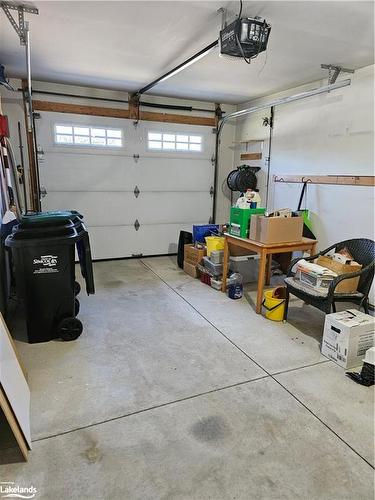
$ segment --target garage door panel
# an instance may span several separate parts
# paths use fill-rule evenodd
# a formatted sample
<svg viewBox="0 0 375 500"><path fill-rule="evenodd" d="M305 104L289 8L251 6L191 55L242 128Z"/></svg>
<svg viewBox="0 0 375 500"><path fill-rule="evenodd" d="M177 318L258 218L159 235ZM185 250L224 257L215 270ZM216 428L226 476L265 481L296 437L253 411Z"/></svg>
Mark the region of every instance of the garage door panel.
<svg viewBox="0 0 375 500"><path fill-rule="evenodd" d="M131 226L103 226L99 227L89 227L90 241L93 259L106 259L126 257L130 257L140 253L139 248L139 244L135 229Z"/></svg>
<svg viewBox="0 0 375 500"><path fill-rule="evenodd" d="M134 214L136 210L136 200L133 193L117 192L106 193L86 192L79 193L73 192L55 192L51 198L48 194L44 206L49 210L54 209L53 206L60 210L70 208L78 211L84 215L86 223L90 226L134 224L135 219Z"/></svg>
<svg viewBox="0 0 375 500"><path fill-rule="evenodd" d="M209 190L212 183L213 168L208 168L206 160L151 158L140 158L136 164L133 158L114 156L99 156L65 153L46 153L43 161L40 165L40 172L44 187L49 191L53 185L55 190L57 186L59 191L86 191L90 190L105 191L118 190L133 191L136 184L141 190L172 191L193 191L205 189Z"/></svg>
<svg viewBox="0 0 375 500"><path fill-rule="evenodd" d="M208 222L211 212L211 197L205 193L198 192L194 193L141 193L140 198L135 198L133 193L121 193L117 192L107 193L84 192L79 194L75 192L55 192L52 199L48 194L43 204L44 210L58 210L73 209L82 213L88 226L134 225L136 219L142 224L188 223L198 219Z"/></svg>
<svg viewBox="0 0 375 500"><path fill-rule="evenodd" d="M200 192L184 193L186 192L178 193L152 193L141 193L138 199L139 203L136 207L137 218L141 224L178 223L188 223L195 220L202 219L208 222L211 212L211 198L209 194Z"/></svg>
<svg viewBox="0 0 375 500"><path fill-rule="evenodd" d="M203 159L169 158L168 159L156 157L152 158L147 158L141 157L138 162L138 174L136 182L140 189L148 191L152 190L163 191L184 191L209 190L212 183L214 167L209 165L207 161Z"/></svg>
<svg viewBox="0 0 375 500"><path fill-rule="evenodd" d="M139 170L136 165L133 158L117 156L86 155L69 153L47 153L43 162L40 166L40 172L42 181L47 190L51 190L51 186L60 191L82 191L97 190L102 191L119 190L132 191L139 177Z"/></svg>
<svg viewBox="0 0 375 500"><path fill-rule="evenodd" d="M147 225L141 226L139 230L135 231L134 227L124 226L108 226L89 228L93 259L110 259L115 258L130 257L141 254L146 255L152 255L176 253L179 234L181 230L191 231L191 224L184 225L174 224L168 224L166 225ZM199 220L194 223L201 223Z"/></svg>

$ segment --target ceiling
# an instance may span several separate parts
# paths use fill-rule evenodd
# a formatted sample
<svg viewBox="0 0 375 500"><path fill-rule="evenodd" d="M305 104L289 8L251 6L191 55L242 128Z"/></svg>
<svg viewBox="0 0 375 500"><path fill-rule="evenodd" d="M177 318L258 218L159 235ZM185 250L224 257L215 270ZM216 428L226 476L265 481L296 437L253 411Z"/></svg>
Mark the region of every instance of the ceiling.
<svg viewBox="0 0 375 500"><path fill-rule="evenodd" d="M183 61L216 39L221 25L221 17L216 11L224 5L234 17L240 2L193 1L37 1L32 4L39 8L39 15L26 15L30 23L32 46L32 77L37 80L130 91L135 91ZM231 60L219 57L217 49L175 76L155 87L150 94L228 103L238 103L316 80L326 76L326 72L320 69L320 63L332 63L355 69L372 64L374 57L374 3L370 1L244 1L243 15L251 17L258 15L265 17L272 26L268 49L249 65L241 60ZM9 77L25 77L25 63L24 48L19 45L18 38L4 14L0 10L0 63L5 65Z"/></svg>

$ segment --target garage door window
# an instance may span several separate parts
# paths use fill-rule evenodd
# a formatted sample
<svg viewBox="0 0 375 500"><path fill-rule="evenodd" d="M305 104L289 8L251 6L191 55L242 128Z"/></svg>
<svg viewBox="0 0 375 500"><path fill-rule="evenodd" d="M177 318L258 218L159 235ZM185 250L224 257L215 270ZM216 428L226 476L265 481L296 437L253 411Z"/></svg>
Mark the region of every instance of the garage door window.
<svg viewBox="0 0 375 500"><path fill-rule="evenodd" d="M56 124L55 127L54 143L60 145L85 146L114 147L122 147L123 143L123 135L121 129L110 129L106 128L77 125L62 125Z"/></svg>
<svg viewBox="0 0 375 500"><path fill-rule="evenodd" d="M152 132L148 132L148 150L165 151L194 152L201 152L203 144L203 137L200 135L181 134Z"/></svg>

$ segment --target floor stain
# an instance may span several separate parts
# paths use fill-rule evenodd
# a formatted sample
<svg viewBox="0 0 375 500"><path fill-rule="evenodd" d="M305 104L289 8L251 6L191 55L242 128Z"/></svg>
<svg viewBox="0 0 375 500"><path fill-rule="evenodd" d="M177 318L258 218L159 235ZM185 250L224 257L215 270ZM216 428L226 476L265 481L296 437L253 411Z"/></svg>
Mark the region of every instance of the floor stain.
<svg viewBox="0 0 375 500"><path fill-rule="evenodd" d="M210 443L219 441L224 439L228 435L230 434L230 430L228 426L225 422L223 418L219 416L211 416L200 420L194 424L191 428L191 433L197 440Z"/></svg>
<svg viewBox="0 0 375 500"><path fill-rule="evenodd" d="M102 454L99 449L96 445L96 443L93 443L91 447L87 448L82 454L82 456L86 459L88 463L93 464L100 461L102 458Z"/></svg>
<svg viewBox="0 0 375 500"><path fill-rule="evenodd" d="M117 287L122 286L124 285L124 281L120 280L113 280L105 282L105 286L108 287L113 288Z"/></svg>

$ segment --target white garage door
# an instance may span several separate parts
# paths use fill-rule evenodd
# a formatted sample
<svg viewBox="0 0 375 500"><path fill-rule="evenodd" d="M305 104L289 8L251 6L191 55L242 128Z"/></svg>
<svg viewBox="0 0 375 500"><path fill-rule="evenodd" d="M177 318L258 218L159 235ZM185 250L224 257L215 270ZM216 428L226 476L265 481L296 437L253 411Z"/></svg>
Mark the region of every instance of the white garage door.
<svg viewBox="0 0 375 500"><path fill-rule="evenodd" d="M37 135L40 163L41 186L45 188L47 194L42 200L42 210L75 209L84 215L90 234L93 257L97 259L116 258L137 255L151 255L176 253L180 229L191 230L192 224L208 223L212 212L212 197L210 193L214 176L213 156L215 136L210 127L149 122L140 122L136 128L131 120L42 112L37 122Z"/></svg>

